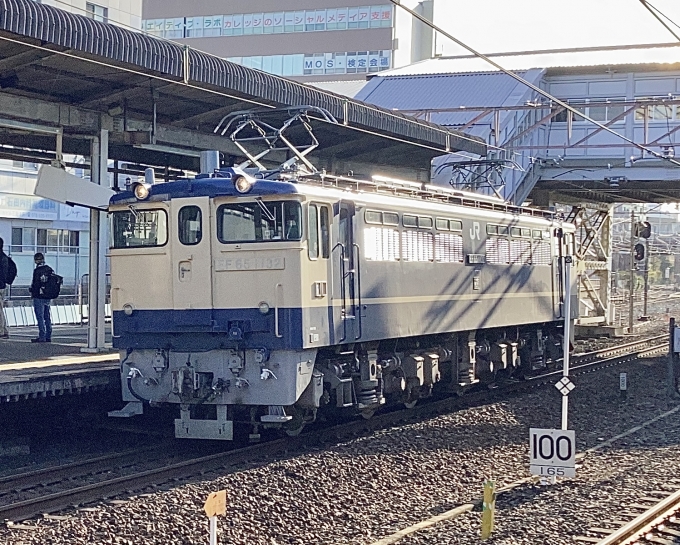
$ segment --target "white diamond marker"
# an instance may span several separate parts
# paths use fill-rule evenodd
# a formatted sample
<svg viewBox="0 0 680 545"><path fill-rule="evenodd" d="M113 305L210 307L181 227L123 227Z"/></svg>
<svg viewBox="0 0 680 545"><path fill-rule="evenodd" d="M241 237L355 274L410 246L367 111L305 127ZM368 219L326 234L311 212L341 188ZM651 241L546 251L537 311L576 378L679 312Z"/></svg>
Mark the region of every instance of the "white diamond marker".
<svg viewBox="0 0 680 545"><path fill-rule="evenodd" d="M575 387L575 386L568 377L564 377L554 385L564 396L569 394Z"/></svg>

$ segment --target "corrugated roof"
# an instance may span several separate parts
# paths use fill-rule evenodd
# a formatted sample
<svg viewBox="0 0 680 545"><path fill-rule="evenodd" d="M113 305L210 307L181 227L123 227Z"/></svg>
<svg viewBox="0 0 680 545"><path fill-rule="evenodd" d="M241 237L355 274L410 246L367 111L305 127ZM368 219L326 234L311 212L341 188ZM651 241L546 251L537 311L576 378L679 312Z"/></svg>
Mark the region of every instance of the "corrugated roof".
<svg viewBox="0 0 680 545"><path fill-rule="evenodd" d="M497 72L478 73L400 76L376 76L359 92L356 98L385 108L401 110L424 110L445 108L502 106L519 104L531 93L528 88L505 74ZM457 112L431 113L431 120L439 124L448 125L463 125L478 115L479 111L463 111ZM519 72L520 76L535 84L544 72L539 69Z"/></svg>
<svg viewBox="0 0 680 545"><path fill-rule="evenodd" d="M637 47L623 46L619 49L595 49L580 51L561 51L510 55L489 55L492 59L506 69L515 71L541 68L595 66L659 64L676 64L680 62L680 45L668 44L654 44L654 45ZM482 59L466 56L462 57L438 57L381 73L388 76L457 73L496 71L493 67Z"/></svg>
<svg viewBox="0 0 680 545"><path fill-rule="evenodd" d="M485 154L485 147L482 142L431 123L415 120L400 113L378 108L281 77L244 67L173 42L103 23L29 0L0 0L0 33L26 41L39 40L42 47L68 51L76 57L92 59L110 66L113 72L118 67L163 77L181 84L187 81L195 88L207 91L216 90L224 94L242 108L244 99L266 106L283 107L309 105L325 109L340 122L336 130L354 129L372 134L396 138L403 142L438 150L449 148L472 151L479 154ZM84 78L82 86L89 81ZM80 61L72 59L74 65Z"/></svg>

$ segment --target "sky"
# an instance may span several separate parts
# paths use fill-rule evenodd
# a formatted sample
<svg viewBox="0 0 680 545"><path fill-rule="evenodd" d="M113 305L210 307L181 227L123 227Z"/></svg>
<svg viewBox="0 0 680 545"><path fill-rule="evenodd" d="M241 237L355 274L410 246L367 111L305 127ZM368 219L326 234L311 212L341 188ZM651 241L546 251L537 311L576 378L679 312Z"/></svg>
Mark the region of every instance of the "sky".
<svg viewBox="0 0 680 545"><path fill-rule="evenodd" d="M667 31L638 0L435 0L435 22L457 38L483 53L592 46L671 42L676 41L672 34ZM649 2L680 26L680 0L649 0ZM438 51L446 55L459 55L468 53L442 36L437 36ZM676 33L680 35L680 28L673 27Z"/></svg>

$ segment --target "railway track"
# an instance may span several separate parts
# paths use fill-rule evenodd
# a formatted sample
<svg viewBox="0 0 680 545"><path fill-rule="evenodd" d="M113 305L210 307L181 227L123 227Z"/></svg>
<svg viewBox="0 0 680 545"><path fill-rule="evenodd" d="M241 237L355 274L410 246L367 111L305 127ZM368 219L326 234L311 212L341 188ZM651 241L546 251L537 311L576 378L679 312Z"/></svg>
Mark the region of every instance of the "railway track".
<svg viewBox="0 0 680 545"><path fill-rule="evenodd" d="M575 541L581 543L594 543L598 545L667 545L680 544L680 481L674 480L665 485L675 491L653 491L649 495L626 507L616 515L616 520L604 521L601 527L588 528L588 535L574 537ZM600 535L607 536L601 539Z"/></svg>
<svg viewBox="0 0 680 545"><path fill-rule="evenodd" d="M40 515L140 491L171 481L179 481L219 470L229 472L240 465L295 450L302 450L311 446L348 439L366 433L392 426L439 415L477 403L494 400L511 392L520 392L553 383L561 371L556 371L522 381L509 381L493 389L481 389L464 396L433 400L410 410L395 410L377 415L369 420L357 420L326 428L315 427L313 431L296 437L268 441L263 443L200 456L179 456L175 462L167 456L167 446L154 447L135 452L129 451L86 461L0 478L0 518L11 524ZM572 357L572 376L663 352L668 349L667 335L661 335ZM74 482L75 477L94 474L105 475L126 465L133 469L129 474L82 484ZM141 457L150 463L154 462L154 452L165 452L154 468L134 470ZM17 490L35 490L35 496L17 501L5 501ZM45 483L55 482L56 489L44 488Z"/></svg>

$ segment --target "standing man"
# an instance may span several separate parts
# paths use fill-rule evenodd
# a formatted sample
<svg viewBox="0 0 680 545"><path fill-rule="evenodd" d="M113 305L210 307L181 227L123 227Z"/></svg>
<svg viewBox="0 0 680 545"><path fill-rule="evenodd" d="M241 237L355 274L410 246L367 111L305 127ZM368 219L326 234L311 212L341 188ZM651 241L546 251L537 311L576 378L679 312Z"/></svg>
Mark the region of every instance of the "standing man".
<svg viewBox="0 0 680 545"><path fill-rule="evenodd" d="M45 293L48 277L53 274L53 270L45 264L45 259L43 254L39 252L34 255L34 262L36 266L33 273L32 283L29 290L33 298L33 306L38 324L39 332L38 338L31 339L31 342L38 343L51 342L52 326L50 312L50 302L51 298Z"/></svg>
<svg viewBox="0 0 680 545"><path fill-rule="evenodd" d="M9 338L9 333L4 314L4 300L5 290L9 281L9 259L3 250L4 242L2 238L0 238L0 338Z"/></svg>

